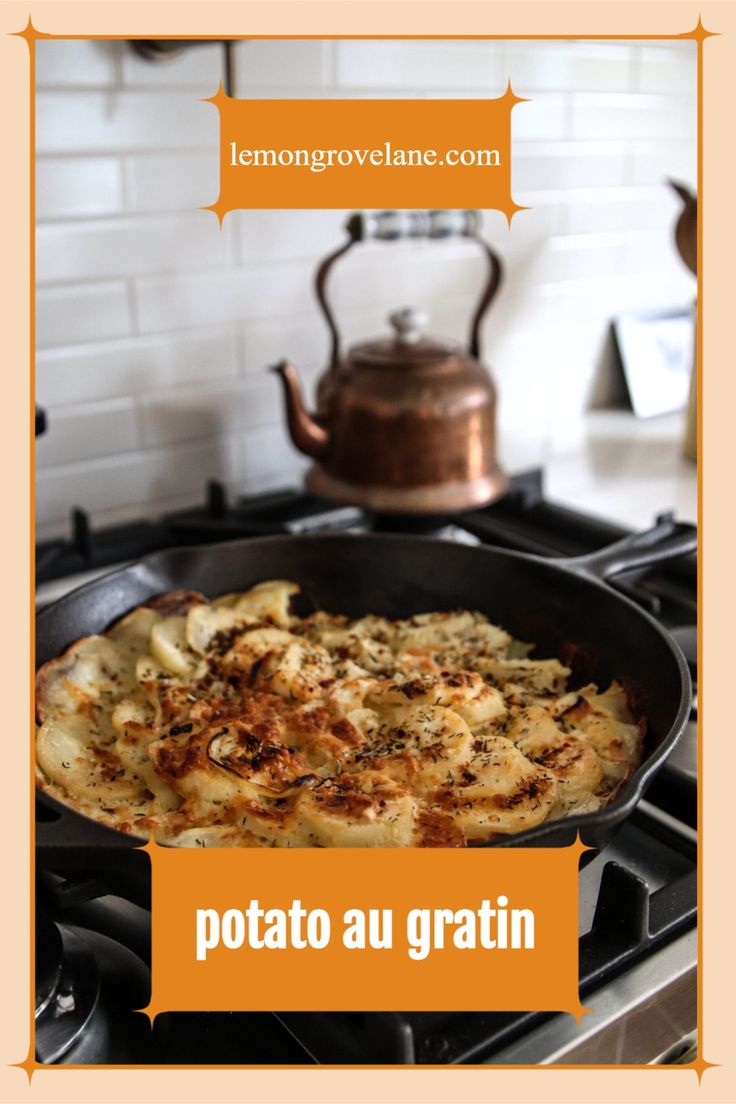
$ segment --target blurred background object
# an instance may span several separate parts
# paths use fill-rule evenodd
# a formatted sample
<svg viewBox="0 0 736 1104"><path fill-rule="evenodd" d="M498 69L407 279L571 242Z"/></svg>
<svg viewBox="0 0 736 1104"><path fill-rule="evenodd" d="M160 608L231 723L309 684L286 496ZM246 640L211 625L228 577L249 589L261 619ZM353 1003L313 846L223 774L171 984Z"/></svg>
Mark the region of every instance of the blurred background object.
<svg viewBox="0 0 736 1104"><path fill-rule="evenodd" d="M682 201L683 207L675 228L675 239L680 255L687 266L693 274L697 275L697 196L685 186L674 181L669 181L670 185Z"/></svg>
<svg viewBox="0 0 736 1104"><path fill-rule="evenodd" d="M693 274L697 276L697 197L686 186L670 180L670 185L683 202L683 208L675 228L676 245L684 262ZM696 340L692 342L692 364L683 448L684 454L693 461L697 461L697 404L698 400L697 389L697 351ZM693 307L694 326L697 326L697 312Z"/></svg>

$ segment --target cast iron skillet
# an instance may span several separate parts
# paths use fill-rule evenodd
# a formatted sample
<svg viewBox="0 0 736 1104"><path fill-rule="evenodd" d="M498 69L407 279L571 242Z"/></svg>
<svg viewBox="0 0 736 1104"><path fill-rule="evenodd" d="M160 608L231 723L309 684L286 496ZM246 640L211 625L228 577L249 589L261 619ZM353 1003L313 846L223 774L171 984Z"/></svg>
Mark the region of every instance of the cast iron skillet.
<svg viewBox="0 0 736 1104"><path fill-rule="evenodd" d="M592 680L604 689L614 677L623 682L648 723L643 762L615 801L600 811L543 824L485 846L552 846L568 844L578 828L585 843L600 849L637 804L653 776L679 740L690 712L691 686L687 665L677 645L656 621L628 599L607 586L604 581L625 570L651 565L695 550L695 527L665 517L652 529L580 558L554 560L482 546L475 547L424 537L397 535L328 535L271 537L176 549L155 554L74 591L40 613L37 619L37 665L57 656L77 638L103 630L129 610L163 591L179 588L200 591L210 597L248 587L264 579L283 578L302 584L301 613L318 607L356 617L369 612L395 619L426 611L458 608L479 609L520 639L537 643L535 655L564 657L573 666L572 686ZM105 865L139 842L68 809L43 792L39 794L37 841L41 861L63 860L63 852L74 852L73 866L90 860Z"/></svg>

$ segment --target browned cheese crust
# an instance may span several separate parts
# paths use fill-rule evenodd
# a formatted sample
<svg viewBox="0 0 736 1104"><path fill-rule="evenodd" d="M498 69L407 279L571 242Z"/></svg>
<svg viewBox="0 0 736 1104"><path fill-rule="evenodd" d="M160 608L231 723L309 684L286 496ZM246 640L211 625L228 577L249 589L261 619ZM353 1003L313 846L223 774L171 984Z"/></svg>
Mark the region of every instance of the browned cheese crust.
<svg viewBox="0 0 736 1104"><path fill-rule="evenodd" d="M556 659L530 659L532 647L515 640L478 611L429 612L396 622L370 615L355 620L321 611L303 619L292 614L289 602L299 587L279 579L210 601L198 593L174 590L134 610L103 634L82 639L40 669L37 678L37 784L80 813L122 831L177 846L390 846L459 847L477 844L575 813L595 811L610 802L641 761L644 721L633 716L623 686L566 688L571 671Z"/></svg>

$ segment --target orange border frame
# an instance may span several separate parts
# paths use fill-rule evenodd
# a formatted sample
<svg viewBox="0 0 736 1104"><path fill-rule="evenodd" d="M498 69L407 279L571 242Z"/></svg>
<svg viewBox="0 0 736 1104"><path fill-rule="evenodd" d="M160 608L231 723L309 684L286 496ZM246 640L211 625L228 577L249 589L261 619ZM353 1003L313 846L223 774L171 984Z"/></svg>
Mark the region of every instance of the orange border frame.
<svg viewBox="0 0 736 1104"><path fill-rule="evenodd" d="M31 701L30 716L35 716L35 402L35 78L35 43L37 39L124 41L152 39L234 41L259 39L274 40L381 40L596 41L657 41L690 40L697 43L697 191L698 197L696 369L697 387L697 518L699 545L697 580L698 618L697 632L698 656L702 656L703 634L702 612L703 596L703 473L702 469L703 413L703 208L704 186L703 147L703 46L706 39L718 34L704 29L700 16L694 29L679 34L545 35L523 34L474 35L430 34L313 34L278 35L250 34L246 36L202 34L155 35L112 35L48 34L34 28L30 14L25 29L14 33L25 40L29 48L30 146L30 360L31 388L29 418L31 497L30 547L32 564L30 602L31 627L30 642ZM684 1066L656 1066L636 1064L568 1064L540 1065L468 1064L463 1066L354 1064L327 1065L295 1064L91 1064L47 1065L34 1060L35 924L30 934L29 1051L25 1059L12 1065L25 1070L30 1083L35 1070L89 1070L103 1072L114 1070L237 1070L242 1069L305 1070L441 1070L452 1069L511 1070L694 1070L700 1085L704 1071L716 1065L703 1057L703 927L700 907L703 895L702 833L703 829L703 744L703 675L699 673L697 741L698 841L697 1011L698 1057ZM33 737L30 742L30 870L35 873L35 754ZM30 886L31 918L35 917L35 884L32 876Z"/></svg>

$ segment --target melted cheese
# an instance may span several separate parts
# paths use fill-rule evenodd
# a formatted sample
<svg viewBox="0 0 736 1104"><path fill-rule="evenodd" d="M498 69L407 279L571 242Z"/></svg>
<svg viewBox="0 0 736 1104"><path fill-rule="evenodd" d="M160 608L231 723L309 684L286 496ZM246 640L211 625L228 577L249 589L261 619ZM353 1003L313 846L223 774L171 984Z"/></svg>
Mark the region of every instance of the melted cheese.
<svg viewBox="0 0 736 1104"><path fill-rule="evenodd" d="M300 619L289 611L297 586L287 581L267 581L242 594L228 594L210 603L200 594L176 590L129 614L103 634L82 639L38 672L38 784L80 812L121 830L179 846L463 846L532 827L548 819L597 808L611 800L641 759L643 724L634 720L621 685L567 690L568 669L556 659L529 659L530 648L475 611L425 613L397 622L370 615L355 620L322 611Z"/></svg>

